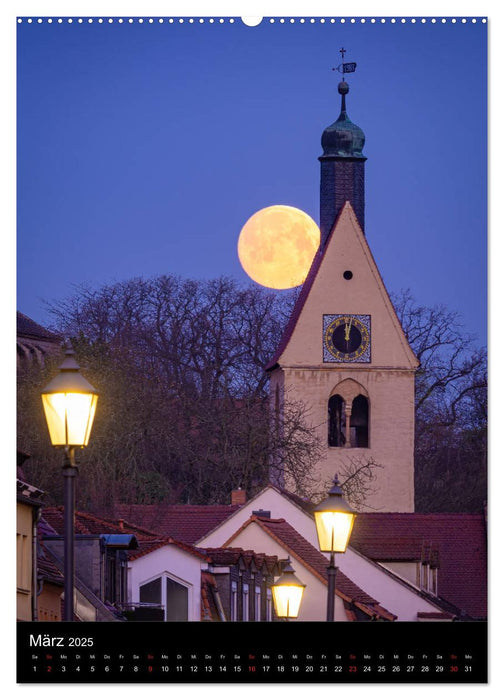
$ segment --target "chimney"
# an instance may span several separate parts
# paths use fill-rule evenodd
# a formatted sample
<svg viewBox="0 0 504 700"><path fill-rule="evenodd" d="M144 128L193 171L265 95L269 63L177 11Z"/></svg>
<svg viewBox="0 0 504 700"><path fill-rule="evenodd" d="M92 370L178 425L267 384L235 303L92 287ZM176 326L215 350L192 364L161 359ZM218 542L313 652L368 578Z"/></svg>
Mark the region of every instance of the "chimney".
<svg viewBox="0 0 504 700"><path fill-rule="evenodd" d="M245 504L247 499L246 492L240 488L231 491L231 505L236 506L236 505L240 506Z"/></svg>
<svg viewBox="0 0 504 700"><path fill-rule="evenodd" d="M118 521L119 528L120 530L124 530L124 520L121 518L119 518Z"/></svg>

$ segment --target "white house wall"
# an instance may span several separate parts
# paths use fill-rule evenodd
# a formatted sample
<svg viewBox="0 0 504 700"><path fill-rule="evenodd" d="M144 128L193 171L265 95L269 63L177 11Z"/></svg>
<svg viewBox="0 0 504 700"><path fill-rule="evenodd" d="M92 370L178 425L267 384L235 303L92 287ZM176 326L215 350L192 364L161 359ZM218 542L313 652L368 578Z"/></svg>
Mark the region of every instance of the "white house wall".
<svg viewBox="0 0 504 700"><path fill-rule="evenodd" d="M130 562L128 569L128 601L133 602L140 602L140 586L147 582L159 577L165 574L188 588L188 621L201 621L201 568L202 560L188 553L174 545L167 545Z"/></svg>
<svg viewBox="0 0 504 700"><path fill-rule="evenodd" d="M306 586L301 605L298 621L325 621L327 613L327 586L308 569L304 566L303 562L290 555L292 565L296 575ZM233 541L231 546L246 549L254 549L271 555L275 555L280 559L286 559L289 555L286 549L254 523L252 523L239 533ZM348 621L342 600L336 595L335 602L335 621Z"/></svg>
<svg viewBox="0 0 504 700"><path fill-rule="evenodd" d="M316 533L314 520L300 508L273 488L267 488L245 504L229 518L221 524L218 528L201 539L195 545L199 547L220 547L252 516L252 512L259 510L270 511L273 519L284 519L306 539L311 542Z"/></svg>
<svg viewBox="0 0 504 700"><path fill-rule="evenodd" d="M382 567L364 557L354 550L349 548L344 555L336 555L336 563L347 576L381 604L385 608L397 616L398 621L416 621L418 612L439 612L441 609L423 598L421 594L407 585L387 574Z"/></svg>
<svg viewBox="0 0 504 700"><path fill-rule="evenodd" d="M439 608L431 604L413 589L397 580L383 568L360 554L355 550L348 548L345 554L336 556L336 562L343 573L388 610L397 616L399 621L416 621L418 612L438 612ZM219 527L198 542L197 546L219 547L229 540L252 515L252 511L263 510L271 512L271 518L283 518L318 550L318 543L314 519L307 513L275 489L269 487L250 500ZM260 547L265 545L265 539L257 542L250 541L249 547L257 552L263 551ZM274 551L265 551L266 554L274 554ZM236 539L232 546L243 546L236 544ZM416 564L411 564L412 570Z"/></svg>

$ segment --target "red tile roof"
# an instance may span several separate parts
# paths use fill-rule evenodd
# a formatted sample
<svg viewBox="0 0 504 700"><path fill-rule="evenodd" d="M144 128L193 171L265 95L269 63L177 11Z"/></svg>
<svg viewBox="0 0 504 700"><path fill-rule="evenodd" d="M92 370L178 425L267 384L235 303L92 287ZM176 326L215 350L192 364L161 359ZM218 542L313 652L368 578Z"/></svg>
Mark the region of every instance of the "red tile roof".
<svg viewBox="0 0 504 700"><path fill-rule="evenodd" d="M351 546L366 556L376 561L420 561L422 554L430 550L439 552L438 595L453 604L472 617L485 618L487 614L487 539L485 515L452 513L439 514L403 513L360 513L356 519L350 542Z"/></svg>
<svg viewBox="0 0 504 700"><path fill-rule="evenodd" d="M142 540L148 540L159 539L159 533L148 530L143 527L122 521L111 519L103 519L87 513L75 511L75 533L84 535L116 534L123 531L130 534L134 534L139 542ZM42 516L46 524L46 534L50 534L48 527L53 529L56 534L62 535L64 531L64 510L63 506L43 507Z"/></svg>
<svg viewBox="0 0 504 700"><path fill-rule="evenodd" d="M51 554L39 539L37 557L37 577L57 585L63 586L64 580L62 573L52 558Z"/></svg>
<svg viewBox="0 0 504 700"><path fill-rule="evenodd" d="M203 551L183 542L178 541L171 537L164 537L157 533L129 523L122 519L114 520L104 519L79 511L75 512L75 534L92 535L114 534L125 532L135 535L138 541L138 549L128 552L128 559L134 560L161 547L168 545L174 545L204 560L208 560ZM62 506L43 508L43 530L46 535L55 534L63 534L63 520L64 510Z"/></svg>
<svg viewBox="0 0 504 700"><path fill-rule="evenodd" d="M155 541L145 541L140 543L138 550L130 551L128 554L128 559L132 561L139 558L164 546L173 545L185 551L194 556L206 561L211 561L202 550L182 542L177 541L170 537L166 537Z"/></svg>
<svg viewBox="0 0 504 700"><path fill-rule="evenodd" d="M418 612L417 619L434 620L452 620L454 617L454 615L447 612Z"/></svg>
<svg viewBox="0 0 504 700"><path fill-rule="evenodd" d="M214 577L211 573L203 571L201 575L201 621L219 621L219 614L214 597L214 592L216 588L216 582Z"/></svg>
<svg viewBox="0 0 504 700"><path fill-rule="evenodd" d="M237 563L241 556L248 566L253 562L259 571L264 565L270 574L276 571L276 566L279 559L273 555L268 555L250 550L244 550L238 547L216 548L205 548L201 549L207 554L213 565L222 566L229 566Z"/></svg>
<svg viewBox="0 0 504 700"><path fill-rule="evenodd" d="M252 516L240 529L239 531L248 526L251 522L255 522L272 537L284 546L287 551L294 557L300 559L313 574L326 585L327 581L327 572L328 560L287 522L283 519L270 519L257 516ZM365 592L338 569L336 579L336 594L347 602L354 604L371 617L378 617L391 621L397 617L381 607L376 600Z"/></svg>
<svg viewBox="0 0 504 700"><path fill-rule="evenodd" d="M206 548L204 550L211 559L214 565L223 566L230 566L236 564L244 551L240 548L236 548L230 547L228 548Z"/></svg>
<svg viewBox="0 0 504 700"><path fill-rule="evenodd" d="M238 510L241 506L223 505L177 505L159 504L153 505L119 504L115 506L114 513L116 518L123 518L144 528L151 529L164 536L170 536L179 541L193 544L221 523Z"/></svg>

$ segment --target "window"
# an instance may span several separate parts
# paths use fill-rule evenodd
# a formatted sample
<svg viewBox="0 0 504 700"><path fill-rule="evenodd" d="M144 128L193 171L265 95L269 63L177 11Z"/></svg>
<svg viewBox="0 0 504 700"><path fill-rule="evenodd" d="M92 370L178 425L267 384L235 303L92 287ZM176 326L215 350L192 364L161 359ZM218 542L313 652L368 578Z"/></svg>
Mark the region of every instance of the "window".
<svg viewBox="0 0 504 700"><path fill-rule="evenodd" d="M242 621L249 621L249 584L243 584L242 593Z"/></svg>
<svg viewBox="0 0 504 700"><path fill-rule="evenodd" d="M188 621L188 588L166 576L166 612L165 619L168 621Z"/></svg>
<svg viewBox="0 0 504 700"><path fill-rule="evenodd" d="M162 603L161 596L161 587L162 579L158 578L145 584L140 587L140 602L145 603L155 603L160 604Z"/></svg>
<svg viewBox="0 0 504 700"><path fill-rule="evenodd" d="M428 579L429 577L428 564L423 562L421 565L420 583L420 587L425 590L428 590L428 585L429 583Z"/></svg>
<svg viewBox="0 0 504 700"><path fill-rule="evenodd" d="M271 622L273 618L272 615L272 609L273 611L272 602L272 593L270 588L267 589L266 598L266 621Z"/></svg>
<svg viewBox="0 0 504 700"><path fill-rule="evenodd" d="M431 589L430 589L434 595L437 595L437 568L432 568L430 569L431 577Z"/></svg>
<svg viewBox="0 0 504 700"><path fill-rule="evenodd" d="M254 607L255 613L254 618L257 622L261 620L261 590L260 586L255 585L255 592Z"/></svg>
<svg viewBox="0 0 504 700"><path fill-rule="evenodd" d="M351 403L351 413L347 403L339 393L330 397L328 404L328 443L330 447L369 447L369 401L363 394L356 394Z"/></svg>
<svg viewBox="0 0 504 700"><path fill-rule="evenodd" d="M340 395L337 394L330 397L328 407L328 440L329 446L336 447L343 447L346 443L345 407L345 403L343 399Z"/></svg>
<svg viewBox="0 0 504 700"><path fill-rule="evenodd" d="M352 411L350 420L351 440L351 447L368 447L368 427L369 411L367 398L361 394L357 395L352 402Z"/></svg>
<svg viewBox="0 0 504 700"><path fill-rule="evenodd" d="M237 621L237 601L238 603L237 594L237 584L234 580L231 583L231 621Z"/></svg>
<svg viewBox="0 0 504 700"><path fill-rule="evenodd" d="M164 617L165 621L188 621L189 607L189 589L184 585L174 580L166 575L164 575L140 586L140 603L147 603L162 604L164 608Z"/></svg>

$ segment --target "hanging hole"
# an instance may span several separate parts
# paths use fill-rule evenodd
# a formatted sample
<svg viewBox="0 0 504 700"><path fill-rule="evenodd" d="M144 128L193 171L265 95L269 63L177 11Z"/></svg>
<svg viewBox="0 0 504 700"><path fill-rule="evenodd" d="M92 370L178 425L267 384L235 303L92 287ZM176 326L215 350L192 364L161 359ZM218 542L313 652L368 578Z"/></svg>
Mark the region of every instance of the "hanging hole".
<svg viewBox="0 0 504 700"><path fill-rule="evenodd" d="M246 17L242 17L242 22L246 25L250 27L254 27L259 25L262 21L263 17L252 17L248 16Z"/></svg>

